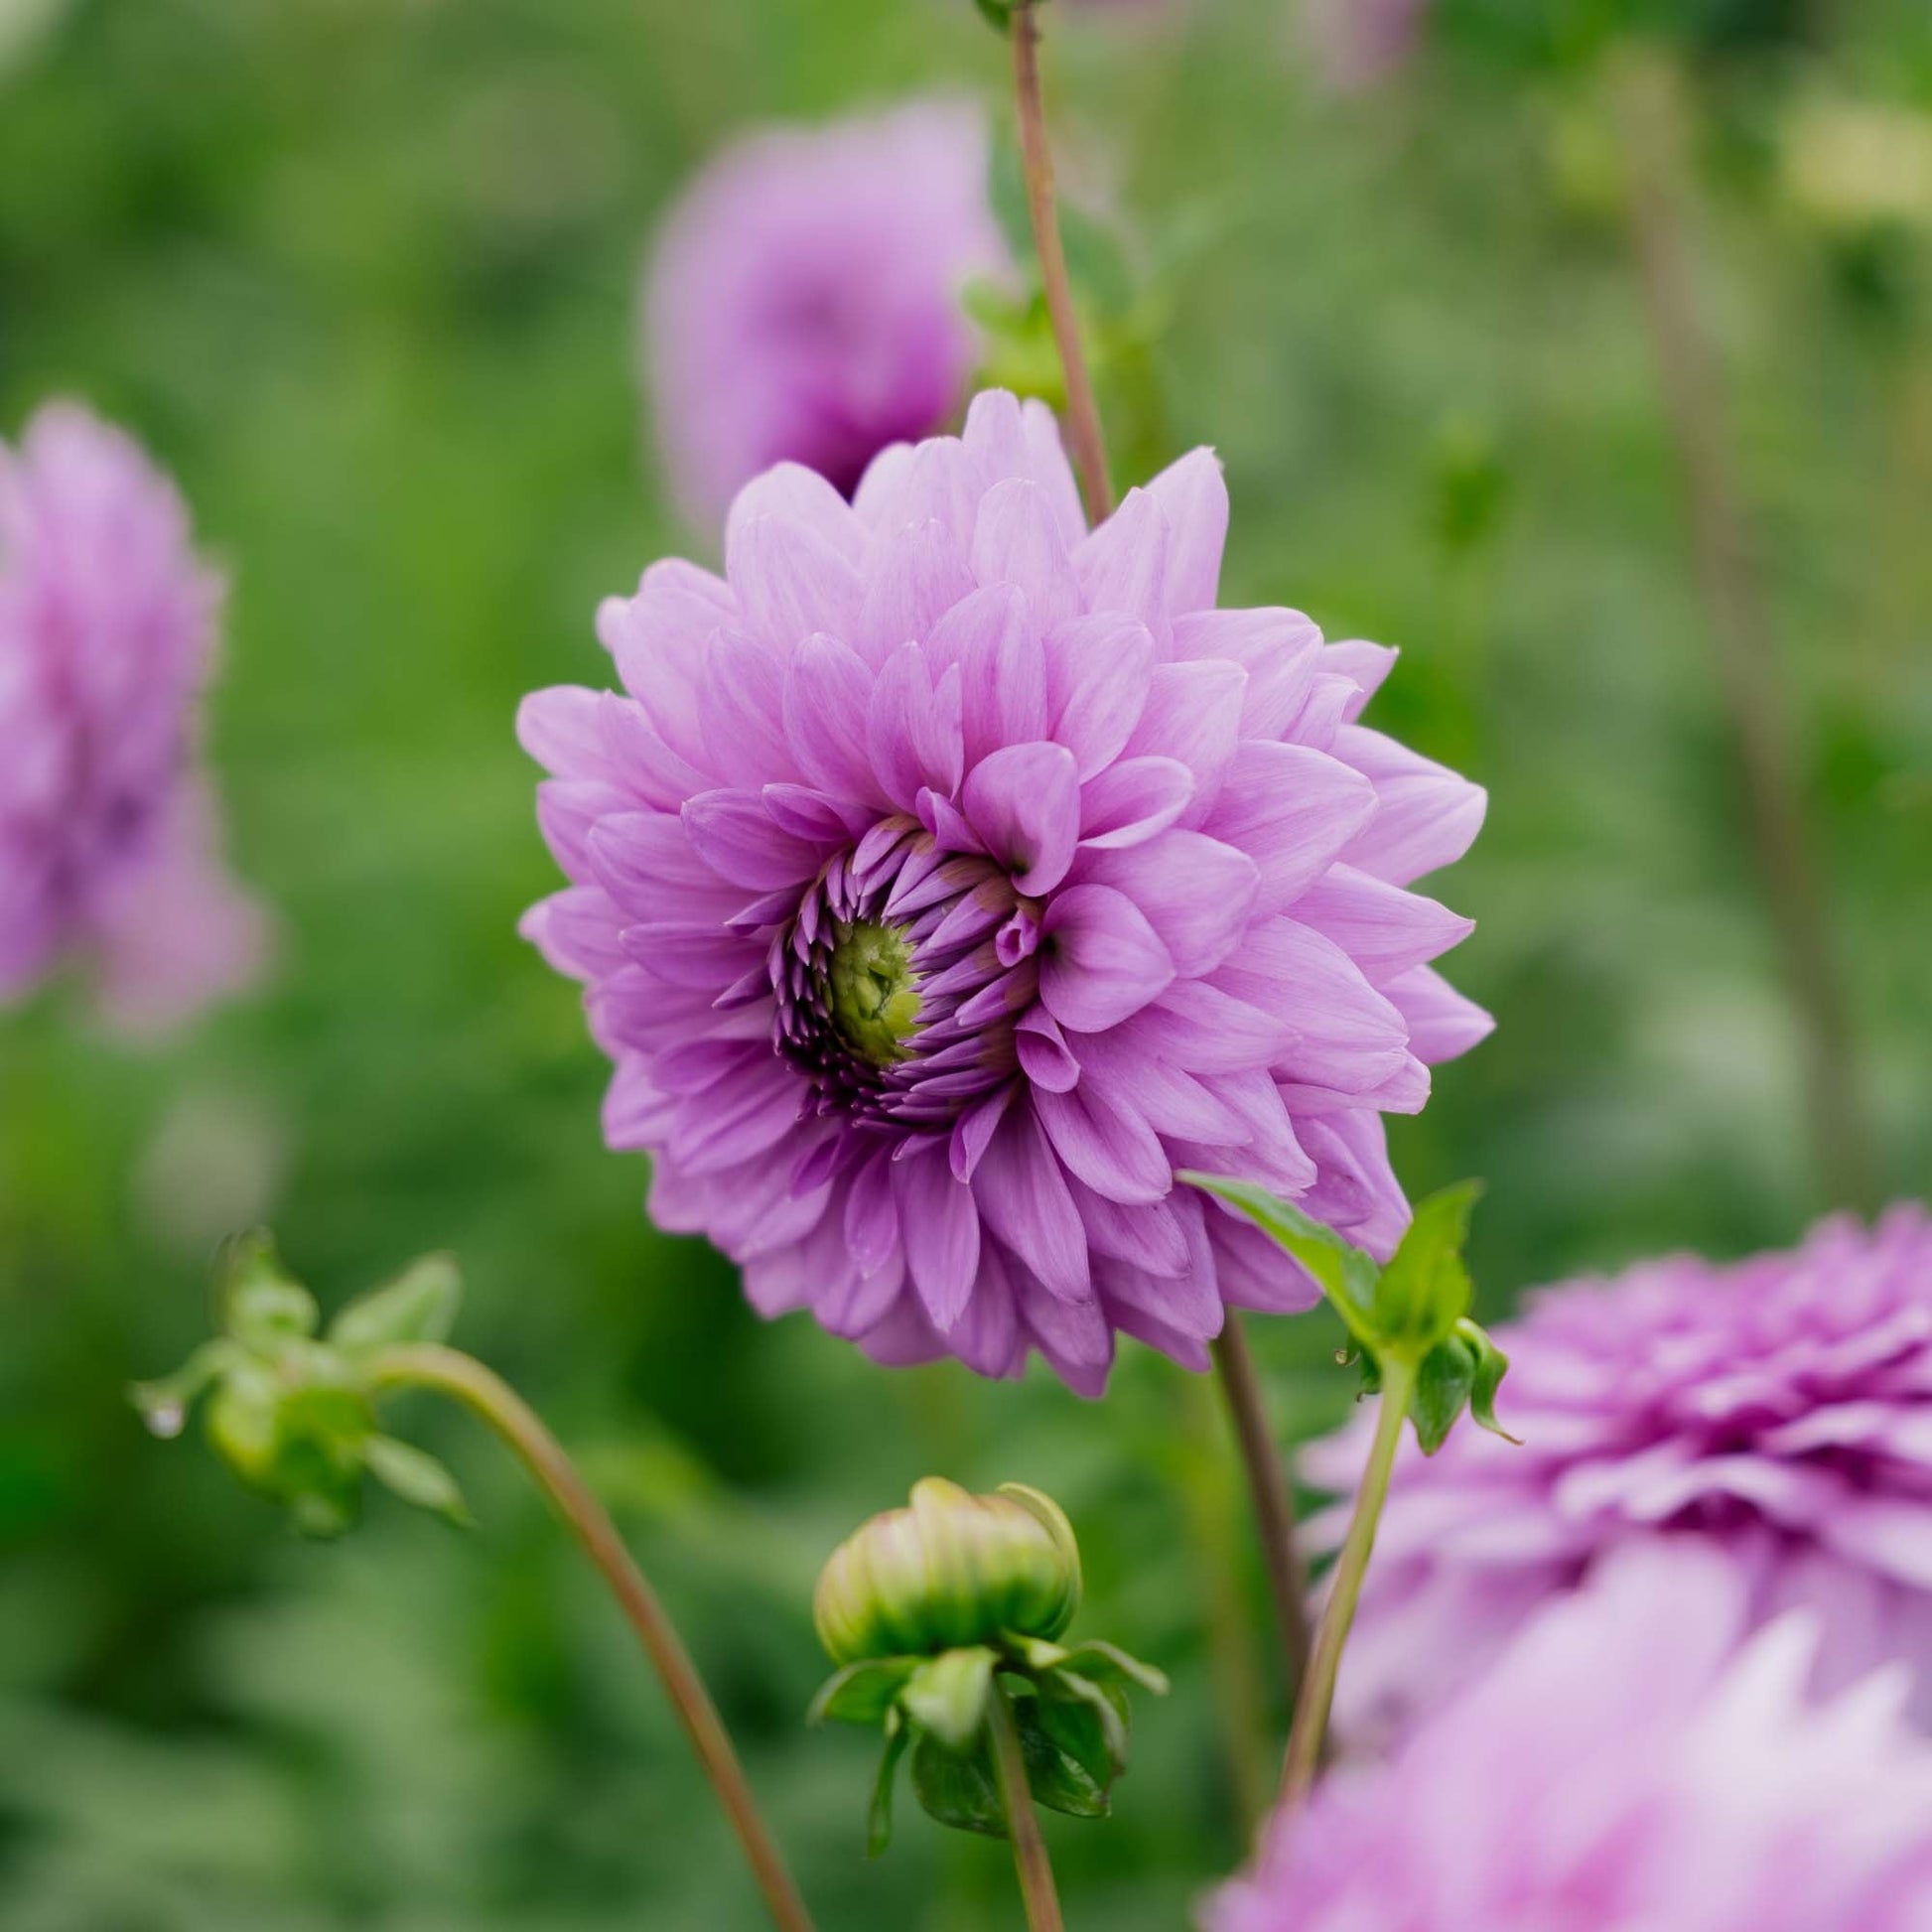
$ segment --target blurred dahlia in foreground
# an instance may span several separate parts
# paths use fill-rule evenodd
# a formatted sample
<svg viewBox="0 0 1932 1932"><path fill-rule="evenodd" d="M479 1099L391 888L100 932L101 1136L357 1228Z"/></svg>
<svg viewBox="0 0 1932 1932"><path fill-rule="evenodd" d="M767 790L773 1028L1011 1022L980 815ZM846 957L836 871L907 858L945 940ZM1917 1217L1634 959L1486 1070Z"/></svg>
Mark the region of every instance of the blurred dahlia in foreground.
<svg viewBox="0 0 1932 1932"><path fill-rule="evenodd" d="M130 440L74 404L54 404L37 414L15 452L0 442L0 1002L22 995L67 955L86 962L107 1018L134 1031L164 1027L250 980L264 950L261 914L233 886L219 860L210 802L196 767L197 709L211 666L221 586L195 556L181 498Z"/></svg>
<svg viewBox="0 0 1932 1932"><path fill-rule="evenodd" d="M963 437L887 450L848 503L811 472L780 466L741 493L728 523L726 578L667 561L599 617L629 696L564 687L526 701L521 739L555 777L539 789L539 821L573 886L533 909L524 928L558 968L587 982L592 1031L618 1066L604 1118L608 1142L656 1157L650 1209L663 1226L707 1234L744 1266L747 1294L766 1316L800 1308L891 1364L953 1354L987 1375L1018 1374L1032 1343L1075 1389L1098 1394L1122 1329L1198 1368L1229 1305L1300 1310L1317 1293L1259 1229L1173 1182L1176 1167L1257 1180L1383 1255L1409 1217L1386 1158L1381 1112L1421 1108L1432 1063L1467 1048L1490 1024L1427 967L1469 923L1405 885L1463 852L1483 816L1480 789L1353 722L1394 655L1363 642L1331 645L1297 612L1213 609L1228 507L1218 463L1196 450L1088 533L1050 414L996 391L974 401Z"/></svg>
<svg viewBox="0 0 1932 1932"><path fill-rule="evenodd" d="M1794 1611L1738 1646L1752 1620L1747 1580L1713 1551L1682 1547L1625 1552L1582 1591L1547 1605L1490 1674L1471 1684L1458 1668L1456 1697L1383 1768L1334 1771L1298 1820L1277 1822L1253 1874L1226 1887L1204 1914L1206 1932L1920 1932L1932 1919L1932 1749L1897 1722L1906 1673L1886 1670L1820 1707L1804 1691L1819 1624L1814 1612Z"/></svg>
<svg viewBox="0 0 1932 1932"><path fill-rule="evenodd" d="M968 280L1003 266L1007 255L988 203L989 139L980 112L964 103L928 102L820 129L771 131L744 141L711 165L668 217L648 272L643 305L649 384L668 475L689 516L707 524L723 513L736 489L772 464L793 460L822 475L847 496L881 448L942 429L962 404L978 350L959 299Z"/></svg>
<svg viewBox="0 0 1932 1932"><path fill-rule="evenodd" d="M1460 1431L1433 1460L1410 1452L1398 1467L1337 1696L1339 1726L1374 1729L1438 1698L1499 1651L1528 1614L1627 1543L1679 1538L1722 1546L1746 1582L1754 1621L1803 1604L1820 1615L1819 1689L1834 1692L1890 1658L1904 1658L1918 1675L1914 1715L1932 1721L1932 1221L1917 1206L1896 1208L1868 1232L1844 1219L1823 1223L1800 1248L1721 1268L1688 1256L1646 1263L1609 1282L1581 1282L1538 1295L1525 1317L1494 1332L1510 1359L1511 1425L1525 1442L1518 1449ZM1354 1426L1304 1457L1309 1479L1338 1489L1352 1488L1368 1439Z"/></svg>

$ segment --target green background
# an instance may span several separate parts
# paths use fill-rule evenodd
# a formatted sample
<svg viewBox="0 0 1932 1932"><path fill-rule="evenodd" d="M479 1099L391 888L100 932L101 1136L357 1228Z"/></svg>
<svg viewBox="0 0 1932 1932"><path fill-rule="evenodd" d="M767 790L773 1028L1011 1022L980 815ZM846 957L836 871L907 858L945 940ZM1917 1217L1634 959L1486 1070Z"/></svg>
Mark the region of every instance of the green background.
<svg viewBox="0 0 1932 1932"><path fill-rule="evenodd" d="M457 1466L483 1524L463 1537L381 1500L345 1545L302 1546L197 1445L149 1442L120 1388L173 1365L205 1331L207 1255L233 1222L265 1216L329 1306L430 1247L457 1251L472 1289L459 1338L513 1378L578 1449L692 1638L825 1926L943 1932L1018 1923L1004 1852L903 1814L883 1863L858 1856L874 1745L799 1722L821 1670L806 1612L814 1570L838 1537L925 1471L1048 1488L1080 1528L1093 1587L1080 1624L1168 1667L1110 1824L1048 1823L1075 1925L1170 1928L1242 1848L1221 1751L1210 1611L1236 1510L1209 1389L1130 1345L1105 1405L954 1369L885 1373L802 1321L758 1323L715 1255L644 1225L641 1164L600 1146L601 1067L568 988L514 937L518 911L552 884L511 720L526 689L607 676L590 613L666 550L706 551L666 506L634 386L634 279L654 214L732 130L948 86L1002 102L1003 50L958 0L0 0L0 435L49 393L77 392L132 426L179 477L234 588L212 738L238 868L276 907L282 964L273 986L155 1052L102 1043L62 992L0 1019L0 1924L9 1932L745 1928L761 1922L731 1846L616 1614L499 1451L457 1415L417 1402L399 1425ZM1114 391L1125 470L1203 440L1225 456L1235 507L1225 591L1405 647L1375 718L1492 787L1489 830L1440 891L1480 922L1450 972L1502 1025L1393 1139L1411 1189L1487 1176L1471 1259L1492 1314L1523 1286L1678 1243L1725 1254L1793 1239L1817 1210L1791 1022L1741 824L1590 58L1612 9L1560 8L1575 31L1540 39L1500 0L1453 4L1428 67L1377 96L1338 101L1311 83L1285 0L1193 0L1165 14L1063 9L1047 52L1066 176L1124 240L1156 338ZM1786 192L1782 133L1807 99L1932 99L1924 10L1870 0L1804 45L1729 46L1701 69L1697 271L1725 362L1805 785L1815 804L1888 1192L1922 1191L1931 1162L1932 373L1918 237L1903 225L1822 229ZM1324 1428L1349 1402L1326 1315L1255 1328L1283 1434Z"/></svg>

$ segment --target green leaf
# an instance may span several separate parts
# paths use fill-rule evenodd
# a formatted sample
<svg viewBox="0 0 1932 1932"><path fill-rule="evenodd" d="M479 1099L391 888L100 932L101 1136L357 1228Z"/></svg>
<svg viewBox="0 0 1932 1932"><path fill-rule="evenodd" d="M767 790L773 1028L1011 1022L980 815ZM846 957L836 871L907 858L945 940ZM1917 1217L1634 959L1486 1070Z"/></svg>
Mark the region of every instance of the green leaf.
<svg viewBox="0 0 1932 1932"><path fill-rule="evenodd" d="M1459 1337L1452 1336L1428 1351L1418 1368L1409 1410L1418 1441L1426 1454L1433 1454L1441 1447L1468 1402L1475 1378L1472 1352Z"/></svg>
<svg viewBox="0 0 1932 1932"><path fill-rule="evenodd" d="M366 1441L364 1454L369 1472L403 1501L440 1516L458 1527L473 1527L474 1521L455 1476L440 1460L407 1443L377 1434Z"/></svg>
<svg viewBox="0 0 1932 1932"><path fill-rule="evenodd" d="M1085 1708L1069 1704L1058 1706L1049 1721L1038 1698L1022 1698L1015 1701L1014 1714L1022 1747L1029 1790L1037 1804L1069 1816L1102 1817L1109 1811L1108 1780L1089 1766L1091 1761L1103 1774L1110 1768L1097 1721Z"/></svg>
<svg viewBox="0 0 1932 1932"><path fill-rule="evenodd" d="M1368 1319L1379 1268L1373 1259L1292 1204L1255 1183L1183 1170L1176 1177L1213 1194L1243 1212L1291 1254L1311 1275L1353 1333L1366 1343L1377 1339Z"/></svg>
<svg viewBox="0 0 1932 1932"><path fill-rule="evenodd" d="M875 1781L868 1812L867 1855L871 1860L881 1857L890 1844L893 1831L893 1807L898 1763L912 1740L912 1731L895 1709L886 1712L885 1744Z"/></svg>
<svg viewBox="0 0 1932 1932"><path fill-rule="evenodd" d="M1056 1662L1056 1669L1103 1682L1113 1679L1124 1679L1157 1696L1167 1696L1171 1687L1164 1672L1103 1641L1089 1640L1064 1652Z"/></svg>
<svg viewBox="0 0 1932 1932"><path fill-rule="evenodd" d="M820 1689L807 1712L807 1722L815 1726L831 1720L869 1725L888 1718L902 1686L919 1666L919 1660L910 1656L863 1660L839 1670Z"/></svg>
<svg viewBox="0 0 1932 1932"><path fill-rule="evenodd" d="M1410 1226L1376 1284L1370 1306L1371 1340L1380 1348L1398 1348L1418 1358L1449 1335L1470 1305L1470 1284L1460 1259L1472 1208L1482 1189L1479 1181L1464 1181L1419 1202Z"/></svg>
<svg viewBox="0 0 1932 1932"><path fill-rule="evenodd" d="M976 8L994 29L1004 35L1010 33L1014 0L975 0Z"/></svg>
<svg viewBox="0 0 1932 1932"><path fill-rule="evenodd" d="M1502 1428L1495 1414L1495 1398L1509 1366L1508 1357L1476 1322L1465 1317L1456 1324L1456 1336L1467 1343L1474 1355L1472 1391L1469 1400L1470 1414L1477 1425L1514 1445L1521 1446L1521 1440Z"/></svg>
<svg viewBox="0 0 1932 1932"><path fill-rule="evenodd" d="M178 1371L167 1377L129 1385L128 1395L151 1434L165 1441L181 1435L190 1409L205 1389L233 1365L239 1353L233 1340L218 1338L203 1344Z"/></svg>
<svg viewBox="0 0 1932 1932"><path fill-rule="evenodd" d="M997 1656L986 1646L968 1646L951 1650L917 1665L905 1681L898 1700L909 1717L955 1751L964 1749L982 1729Z"/></svg>
<svg viewBox="0 0 1932 1932"><path fill-rule="evenodd" d="M1008 1833L983 1729L973 1746L963 1752L950 1749L932 1733L920 1732L913 1747L911 1761L911 1789L922 1807L938 1824L1003 1839Z"/></svg>
<svg viewBox="0 0 1932 1932"><path fill-rule="evenodd" d="M331 1342L347 1354L361 1354L392 1345L443 1342L453 1329L461 1300L461 1278L453 1256L433 1253L416 1261L398 1278L345 1305L328 1331Z"/></svg>
<svg viewBox="0 0 1932 1932"><path fill-rule="evenodd" d="M1125 1688L1117 1681L1105 1683L1074 1673L1053 1673L1036 1681L1036 1711L1040 1726L1061 1748L1075 1757L1105 1791L1126 1770L1131 1736L1131 1717Z"/></svg>

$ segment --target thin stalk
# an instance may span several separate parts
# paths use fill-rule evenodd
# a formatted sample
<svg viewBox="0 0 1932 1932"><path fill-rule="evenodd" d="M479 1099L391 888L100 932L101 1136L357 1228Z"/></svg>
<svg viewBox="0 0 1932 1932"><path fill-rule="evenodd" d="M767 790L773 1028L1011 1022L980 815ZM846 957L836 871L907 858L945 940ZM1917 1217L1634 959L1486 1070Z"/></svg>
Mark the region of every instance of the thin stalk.
<svg viewBox="0 0 1932 1932"><path fill-rule="evenodd" d="M811 1921L783 1860L765 1826L719 1714L665 1610L630 1556L613 1522L540 1418L507 1383L477 1359L444 1346L425 1344L390 1347L375 1360L374 1381L379 1388L421 1387L460 1402L496 1434L525 1466L613 1591L655 1670L742 1846L774 1924L783 1932L812 1932Z"/></svg>
<svg viewBox="0 0 1932 1932"><path fill-rule="evenodd" d="M1306 1800L1319 1768L1341 1656L1354 1618L1408 1412L1417 1372L1411 1364L1384 1363L1379 1414L1369 1458L1356 1498L1348 1530L1332 1574L1329 1594L1317 1625L1310 1667L1297 1701L1284 1770L1282 1803L1291 1812Z"/></svg>
<svg viewBox="0 0 1932 1932"><path fill-rule="evenodd" d="M1230 1309L1221 1333L1211 1345L1212 1356L1238 1444L1268 1579L1287 1697L1293 1703L1303 1685L1310 1661L1311 1641L1307 1607L1309 1579L1295 1533L1295 1516L1284 1460L1273 1440L1253 1359L1239 1314Z"/></svg>
<svg viewBox="0 0 1932 1932"><path fill-rule="evenodd" d="M1036 0L1016 0L1010 26L1020 138L1030 218L1053 335L1064 373L1068 438L1089 520L1098 524L1114 507L1102 427L1093 384L1082 347L1057 213L1052 162L1046 134L1037 53Z"/></svg>
<svg viewBox="0 0 1932 1932"><path fill-rule="evenodd" d="M1663 57L1631 53L1612 77L1612 101L1630 188L1630 224L1648 330L1669 429L1685 481L1694 560L1718 683L1740 768L1748 829L1801 1036L1807 1116L1817 1169L1828 1194L1839 1204L1874 1206L1878 1187L1863 1102L1857 1083L1851 1020L1831 937L1831 921L1797 774L1765 596L1755 563L1723 401L1723 368L1699 312L1692 227L1696 191L1689 174L1680 79Z"/></svg>
<svg viewBox="0 0 1932 1932"><path fill-rule="evenodd" d="M1016 1869L1031 1932L1065 1932L1048 1856L1031 1794L1020 1736L1009 1697L996 1680L989 1698L987 1716L997 1784L1010 1835Z"/></svg>

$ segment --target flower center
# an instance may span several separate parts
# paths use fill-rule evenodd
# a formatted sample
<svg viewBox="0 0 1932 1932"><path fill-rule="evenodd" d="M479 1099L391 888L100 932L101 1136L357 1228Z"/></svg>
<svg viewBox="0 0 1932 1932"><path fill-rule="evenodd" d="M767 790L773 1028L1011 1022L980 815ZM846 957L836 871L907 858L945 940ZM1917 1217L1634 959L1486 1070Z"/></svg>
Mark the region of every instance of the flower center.
<svg viewBox="0 0 1932 1932"><path fill-rule="evenodd" d="M830 1013L834 1026L852 1051L874 1067L888 1067L910 1056L905 1042L917 1028L921 1005L918 978L899 929L872 919L836 923L829 962Z"/></svg>

